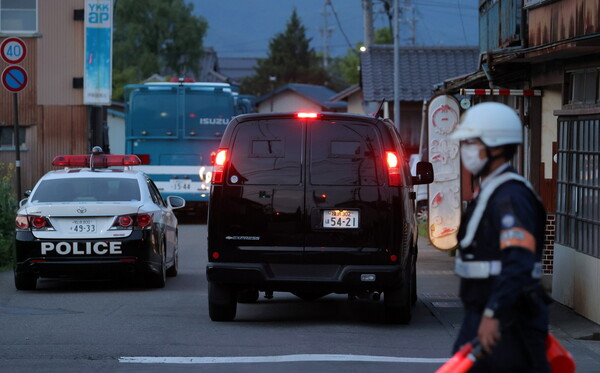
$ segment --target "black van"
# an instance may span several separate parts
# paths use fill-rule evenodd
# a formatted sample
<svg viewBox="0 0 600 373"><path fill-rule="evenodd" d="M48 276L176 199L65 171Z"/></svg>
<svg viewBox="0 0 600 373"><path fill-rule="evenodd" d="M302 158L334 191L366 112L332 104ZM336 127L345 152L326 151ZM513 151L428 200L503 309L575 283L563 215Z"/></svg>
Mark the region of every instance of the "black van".
<svg viewBox="0 0 600 373"><path fill-rule="evenodd" d="M411 315L411 307L416 301L416 281L417 233L413 185L429 183L434 179L431 163L422 162L418 165L417 176L413 177L397 131L389 121L367 116L337 113L264 113L238 116L231 121L224 132L219 151L215 154L208 217L208 263L206 271L209 284L209 315L213 321L227 321L235 318L237 303L257 301L259 292L263 290L268 298L275 291L290 292L304 299L314 299L330 293L340 293L355 297L369 297L377 299L383 293L386 322L409 323Z"/></svg>

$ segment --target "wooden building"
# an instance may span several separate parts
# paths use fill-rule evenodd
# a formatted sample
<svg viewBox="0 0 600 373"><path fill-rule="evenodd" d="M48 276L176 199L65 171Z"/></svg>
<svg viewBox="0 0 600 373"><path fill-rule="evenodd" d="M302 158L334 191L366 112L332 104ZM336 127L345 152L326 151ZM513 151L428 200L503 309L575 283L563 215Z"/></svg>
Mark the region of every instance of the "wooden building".
<svg viewBox="0 0 600 373"><path fill-rule="evenodd" d="M82 85L84 65L84 25L83 16L84 0L62 0L58 2L47 0L29 1L25 20L22 14L3 7L5 3L0 3L2 18L0 25L0 42L9 37L17 37L25 42L27 50L26 58L18 64L26 70L28 77L27 87L18 93L18 115L20 127L21 191L31 189L39 178L46 172L52 169L51 161L57 154L87 154L93 145L104 145L103 124L104 110L100 107L84 106ZM0 146L0 163L15 163L13 93L3 88L0 91L0 127L2 142ZM0 69L3 70L9 65L4 61L0 61Z"/></svg>

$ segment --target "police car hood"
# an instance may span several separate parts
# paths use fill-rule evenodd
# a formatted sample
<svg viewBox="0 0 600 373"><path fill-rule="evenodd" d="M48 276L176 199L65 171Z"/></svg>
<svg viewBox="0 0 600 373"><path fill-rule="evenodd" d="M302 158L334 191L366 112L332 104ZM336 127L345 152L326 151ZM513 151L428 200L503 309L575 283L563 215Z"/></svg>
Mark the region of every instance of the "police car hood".
<svg viewBox="0 0 600 373"><path fill-rule="evenodd" d="M103 202L96 202L93 204L71 203L58 203L39 205L30 205L18 213L23 214L47 217L55 230L36 230L32 231L33 235L39 239L93 239L122 238L131 235L132 230L110 230L118 216L123 215L135 214L141 212L142 203L135 204L130 202L125 203Z"/></svg>

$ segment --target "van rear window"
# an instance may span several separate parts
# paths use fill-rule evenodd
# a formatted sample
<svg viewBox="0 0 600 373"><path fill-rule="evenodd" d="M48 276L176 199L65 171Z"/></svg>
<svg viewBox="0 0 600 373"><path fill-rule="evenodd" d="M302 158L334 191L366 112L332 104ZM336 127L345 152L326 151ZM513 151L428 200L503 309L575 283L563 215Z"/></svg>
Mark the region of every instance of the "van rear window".
<svg viewBox="0 0 600 373"><path fill-rule="evenodd" d="M303 129L301 121L290 119L279 119L266 121L245 122L238 125L232 150L231 166L227 177L238 176L237 183L242 183L247 185L260 184L298 185L301 181L301 165Z"/></svg>
<svg viewBox="0 0 600 373"><path fill-rule="evenodd" d="M309 124L310 138L310 183L314 185L381 185L383 172L381 168L381 145L376 129L364 124L343 121L327 122L316 122Z"/></svg>

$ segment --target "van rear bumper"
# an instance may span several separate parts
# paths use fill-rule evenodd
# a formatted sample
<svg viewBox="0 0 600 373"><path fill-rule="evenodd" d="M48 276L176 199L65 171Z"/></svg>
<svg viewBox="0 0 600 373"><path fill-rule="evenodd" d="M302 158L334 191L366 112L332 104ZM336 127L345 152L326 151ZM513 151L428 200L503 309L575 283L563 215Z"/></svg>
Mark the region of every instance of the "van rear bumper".
<svg viewBox="0 0 600 373"><path fill-rule="evenodd" d="M240 288L252 287L261 290L283 291L306 290L308 286L312 290L324 290L343 293L358 289L377 290L382 290L386 288L398 288L403 286L404 270L400 265L326 265L304 264L273 264L251 263L222 263L208 262L206 269L207 281Z"/></svg>

